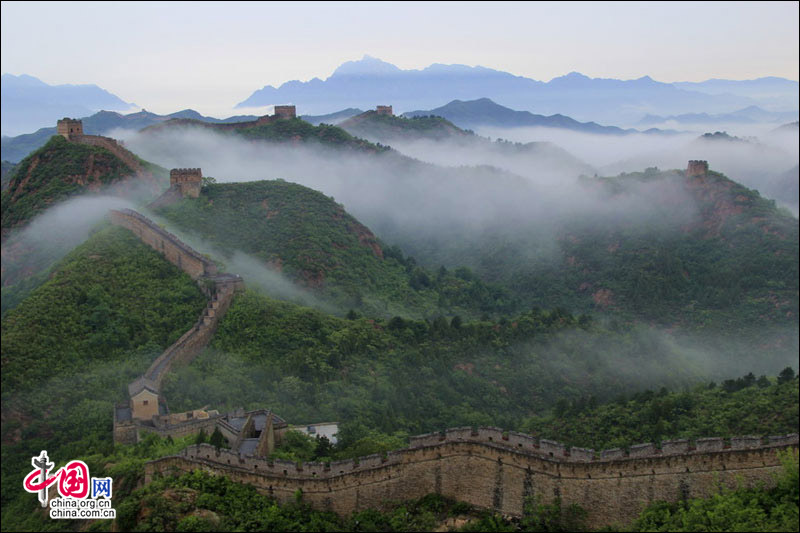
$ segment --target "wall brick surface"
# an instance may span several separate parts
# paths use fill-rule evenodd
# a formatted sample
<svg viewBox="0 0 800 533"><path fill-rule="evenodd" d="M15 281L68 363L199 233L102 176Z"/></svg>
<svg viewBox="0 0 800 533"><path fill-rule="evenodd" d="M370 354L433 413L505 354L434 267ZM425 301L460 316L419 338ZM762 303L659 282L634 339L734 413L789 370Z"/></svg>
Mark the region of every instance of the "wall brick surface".
<svg viewBox="0 0 800 533"><path fill-rule="evenodd" d="M526 497L539 496L547 503L559 495L565 505L577 503L587 510L589 527L630 523L646 505L657 500L675 501L684 497L700 497L714 494L721 486L736 487L738 477L748 487L759 483L774 484L773 474L782 468L776 452L790 448L797 454L797 435L785 437L788 444L762 446L756 449L697 451L672 456L628 457L615 460L562 457L557 459L519 450L501 443L472 440L447 440L392 452L385 458L378 455L362 458L358 461L338 461L326 466L316 463L298 466L293 463L241 457L229 452L217 453L210 445L191 446L180 455L163 458L146 464L145 483L159 475L174 475L199 469L251 485L283 502L293 501L295 492L301 488L304 500L315 508L345 514L371 507L384 509L388 501L419 498L429 493L436 493L510 516L520 517Z"/></svg>

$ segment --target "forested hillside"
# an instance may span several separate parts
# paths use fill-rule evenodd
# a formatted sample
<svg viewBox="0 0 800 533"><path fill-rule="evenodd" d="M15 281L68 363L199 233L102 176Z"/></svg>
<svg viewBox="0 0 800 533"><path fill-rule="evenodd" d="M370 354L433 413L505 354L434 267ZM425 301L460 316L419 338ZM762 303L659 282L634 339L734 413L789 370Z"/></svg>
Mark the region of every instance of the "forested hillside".
<svg viewBox="0 0 800 533"><path fill-rule="evenodd" d="M16 226L24 223L43 210L63 199L90 191L97 191L103 186L118 182L132 174L133 170L111 153L103 148L72 143L60 136L53 136L47 144L24 159L15 167L14 173L10 176L8 189L2 192L2 219L3 235Z"/></svg>
<svg viewBox="0 0 800 533"><path fill-rule="evenodd" d="M417 266L413 258L405 257L397 247L385 247L370 230L346 212L343 207L321 193L296 184L276 180L244 183L211 184L204 188L200 198L185 200L155 211L178 228L209 243L231 261L232 269L248 267L235 259L238 251L256 258L261 266L281 275L329 302L340 315L352 309L374 316L432 317L438 314L478 317L483 314L495 315L513 311L515 302L508 291L481 282L466 269L430 271ZM253 283L260 283L255 272Z"/></svg>
<svg viewBox="0 0 800 533"><path fill-rule="evenodd" d="M575 311L610 314L686 329L754 329L796 324L798 312L798 220L746 188L713 171L706 177L685 178L681 173L652 170L610 178L585 178L582 185L586 196L597 199L598 206L534 226L498 224L466 241L450 235L447 247L430 235L416 238L412 235L392 235L424 264L468 264L484 279L505 286L528 305L559 305Z"/></svg>

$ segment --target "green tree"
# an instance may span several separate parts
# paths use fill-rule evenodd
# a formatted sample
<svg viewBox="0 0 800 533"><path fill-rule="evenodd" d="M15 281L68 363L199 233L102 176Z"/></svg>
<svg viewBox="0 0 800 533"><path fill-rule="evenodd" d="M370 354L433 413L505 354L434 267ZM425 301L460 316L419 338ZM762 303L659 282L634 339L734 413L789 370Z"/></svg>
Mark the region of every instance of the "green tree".
<svg viewBox="0 0 800 533"><path fill-rule="evenodd" d="M786 367L779 373L778 378L778 383L785 383L789 382L793 380L795 376L794 370L790 367Z"/></svg>
<svg viewBox="0 0 800 533"><path fill-rule="evenodd" d="M226 444L226 440L220 431L218 427L215 428L208 442L218 450Z"/></svg>

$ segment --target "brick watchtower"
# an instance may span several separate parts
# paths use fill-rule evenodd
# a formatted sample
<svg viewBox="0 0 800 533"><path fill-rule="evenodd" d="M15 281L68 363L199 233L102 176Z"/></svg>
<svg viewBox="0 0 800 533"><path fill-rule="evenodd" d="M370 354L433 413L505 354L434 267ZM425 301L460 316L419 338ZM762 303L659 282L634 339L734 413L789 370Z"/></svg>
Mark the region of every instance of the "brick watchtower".
<svg viewBox="0 0 800 533"><path fill-rule="evenodd" d="M688 163L688 167L686 173L686 177L701 176L706 176L708 172L708 165L707 161L703 160L690 160Z"/></svg>
<svg viewBox="0 0 800 533"><path fill-rule="evenodd" d="M60 135L69 140L70 135L83 135L82 121L81 120L66 118L66 117L57 121L57 134Z"/></svg>
<svg viewBox="0 0 800 533"><path fill-rule="evenodd" d="M393 110L391 105L378 105L376 108L376 113L380 115L386 115L393 116Z"/></svg>
<svg viewBox="0 0 800 533"><path fill-rule="evenodd" d="M170 184L171 188L178 190L183 197L198 198L202 184L202 172L200 168L181 168L170 170Z"/></svg>
<svg viewBox="0 0 800 533"><path fill-rule="evenodd" d="M278 118L289 119L296 117L296 107L293 105L276 105L274 108L274 117Z"/></svg>

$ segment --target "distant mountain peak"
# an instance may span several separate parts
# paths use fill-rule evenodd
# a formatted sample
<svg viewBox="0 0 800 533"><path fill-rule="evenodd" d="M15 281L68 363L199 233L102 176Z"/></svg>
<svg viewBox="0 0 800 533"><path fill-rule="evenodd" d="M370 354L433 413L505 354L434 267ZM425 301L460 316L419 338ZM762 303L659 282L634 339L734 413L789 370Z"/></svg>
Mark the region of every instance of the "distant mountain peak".
<svg viewBox="0 0 800 533"><path fill-rule="evenodd" d="M22 74L17 76L5 72L2 76L2 82L3 86L13 85L21 87L28 86L48 86L44 82L37 78L26 74Z"/></svg>
<svg viewBox="0 0 800 533"><path fill-rule="evenodd" d="M336 69L331 76L331 78L339 76L383 75L402 72L400 68L392 64L371 56L365 54L362 59L358 60L345 62Z"/></svg>
<svg viewBox="0 0 800 533"><path fill-rule="evenodd" d="M591 80L591 78L583 74L576 71L573 71L565 75L553 78L549 83L560 81L586 81Z"/></svg>

